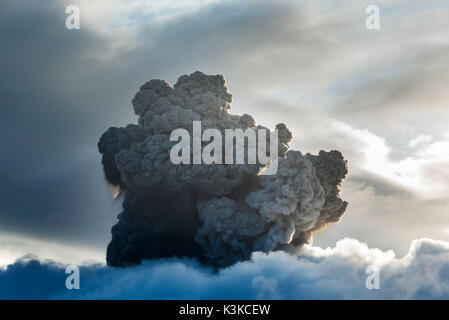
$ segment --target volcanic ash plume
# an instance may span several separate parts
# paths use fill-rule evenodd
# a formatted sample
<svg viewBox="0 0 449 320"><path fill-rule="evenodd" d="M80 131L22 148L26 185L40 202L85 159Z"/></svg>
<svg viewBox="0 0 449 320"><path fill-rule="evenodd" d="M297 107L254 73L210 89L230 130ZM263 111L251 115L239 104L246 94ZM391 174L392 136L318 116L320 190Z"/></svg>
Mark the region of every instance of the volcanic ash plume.
<svg viewBox="0 0 449 320"><path fill-rule="evenodd" d="M170 141L170 134L175 129L184 128L192 135L194 121L200 121L203 132L208 128L217 129L225 135L225 129L264 130L269 133L269 129L261 126L256 126L255 120L248 113L241 116L229 114L231 96L221 75L206 75L200 72L190 74L181 76L173 87L162 80L152 80L142 85L132 102L139 123L120 128L111 127L102 135L98 145L107 182L119 187L124 196L123 210L118 217L119 221L112 229L112 239L107 250L107 261L110 266L122 266L138 263L144 259L177 256L195 257L201 262L216 266L225 266L241 260L248 259L253 251L287 250L311 242L313 232L339 220L348 204L339 197L339 186L347 173L347 165L339 151L320 151L318 155L303 154L298 151L287 151L292 134L284 124L277 124L278 140L278 171L273 175L260 175L267 165L262 163L246 164L173 164L170 159L170 150L177 142Z"/></svg>

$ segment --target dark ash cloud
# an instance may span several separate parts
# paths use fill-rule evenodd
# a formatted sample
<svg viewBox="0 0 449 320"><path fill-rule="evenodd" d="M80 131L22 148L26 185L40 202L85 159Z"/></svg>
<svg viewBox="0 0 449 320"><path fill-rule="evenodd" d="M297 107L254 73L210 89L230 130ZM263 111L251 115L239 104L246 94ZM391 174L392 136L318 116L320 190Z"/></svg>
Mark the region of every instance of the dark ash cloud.
<svg viewBox="0 0 449 320"><path fill-rule="evenodd" d="M273 138L268 128L257 124L250 114L240 116L229 113L232 99L222 75L207 75L198 71L180 77L172 88L165 81L153 79L142 85L132 101L135 113L139 116L138 123L119 128L111 127L102 135L98 144L106 179L124 191L123 211L119 216L119 221L112 229L112 240L107 249L107 261L110 266L121 266L137 263L144 259L177 256L190 256L216 266L224 266L249 258L252 251L269 251L283 248L289 250L311 242L313 232L323 229L329 224L340 220L348 204L339 197L340 185L347 173L347 163L339 151L320 151L318 155L303 154L299 151L288 150L292 135L284 123L276 124L277 136ZM223 137L227 129L253 132L255 138L262 130L269 139L278 139L268 152L276 158L269 164L258 159L253 165L246 159L243 164L236 163L235 154L233 164L173 164L170 158L171 149L175 143L171 141L171 133L175 130L182 128L191 134L188 139L192 140L193 125L194 121L201 121L201 130L216 129ZM275 162L276 170L270 175L260 174L264 170L269 170ZM225 144L222 140L220 147L219 154L224 155ZM248 143L243 146L247 158L250 151ZM187 150L191 153L194 147L191 141Z"/></svg>

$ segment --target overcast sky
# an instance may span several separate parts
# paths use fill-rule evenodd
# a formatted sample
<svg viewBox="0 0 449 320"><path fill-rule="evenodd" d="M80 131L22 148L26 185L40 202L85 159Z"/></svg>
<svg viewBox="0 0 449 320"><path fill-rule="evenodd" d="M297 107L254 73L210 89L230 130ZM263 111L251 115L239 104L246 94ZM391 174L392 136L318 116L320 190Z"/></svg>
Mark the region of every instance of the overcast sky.
<svg viewBox="0 0 449 320"><path fill-rule="evenodd" d="M250 113L259 123L273 128L276 123L283 122L293 131L292 149L315 153L322 149L339 149L349 161L349 175L342 187L343 197L350 204L342 221L315 235L315 246L331 246L344 237L354 238L383 250L394 249L399 256L406 254L413 239L424 237L449 241L449 89L449 7L447 1L376 0L380 10L380 30L367 30L365 8L373 2L364 0L344 1L134 1L46 1L2 0L0 6L1 72L0 144L1 148L0 169L0 262L11 261L26 252L72 261L91 259L104 260L106 246L110 239L110 230L120 210L120 202L114 201L103 176L100 157L96 145L101 134L111 125L120 126L137 121L130 102L141 84L152 78L162 78L173 84L180 75L198 70L210 74L223 74L233 98L231 113ZM65 27L65 7L74 3L80 7L81 29L68 31Z"/></svg>

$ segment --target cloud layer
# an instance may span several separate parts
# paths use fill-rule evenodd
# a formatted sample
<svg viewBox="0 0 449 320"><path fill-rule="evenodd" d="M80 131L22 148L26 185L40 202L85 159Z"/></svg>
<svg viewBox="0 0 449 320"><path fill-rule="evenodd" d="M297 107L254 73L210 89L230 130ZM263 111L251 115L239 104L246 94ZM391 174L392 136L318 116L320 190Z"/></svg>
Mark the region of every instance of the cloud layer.
<svg viewBox="0 0 449 320"><path fill-rule="evenodd" d="M241 262L216 272L198 264L195 260L181 259L165 259L146 261L141 265L128 268L114 268L95 265L81 266L81 275L80 290L65 290L65 266L55 262L47 261L41 262L31 257L19 260L0 273L0 298L107 299L440 299L449 298L449 242L438 241L429 239L420 239L412 241L408 254L398 259L393 252L370 248L356 240L347 238L338 242L334 248L323 249L308 246L297 256L278 251L266 254L260 252L254 253L250 261ZM367 266L377 266L380 271L380 290L369 290L365 287Z"/></svg>

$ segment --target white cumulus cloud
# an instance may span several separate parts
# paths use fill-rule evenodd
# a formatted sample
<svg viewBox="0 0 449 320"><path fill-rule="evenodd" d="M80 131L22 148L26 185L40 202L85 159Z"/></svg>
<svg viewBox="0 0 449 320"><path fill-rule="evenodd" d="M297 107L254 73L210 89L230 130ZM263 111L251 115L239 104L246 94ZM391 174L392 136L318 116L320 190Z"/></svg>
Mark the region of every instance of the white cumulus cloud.
<svg viewBox="0 0 449 320"><path fill-rule="evenodd" d="M126 268L114 268L95 265L81 267L81 289L70 291L62 289L66 277L64 265L52 262L22 261L18 260L0 273L0 297L9 299L14 292L14 298L114 299L445 299L449 298L449 242L435 240L424 238L412 241L409 251L404 257L397 257L392 250L387 251L371 248L357 240L346 238L339 241L334 247L322 248L306 246L297 256L279 251L268 253L254 253L251 260L239 263L217 271L199 265L195 260L181 259L162 259L147 261L138 266ZM375 266L379 269L380 289L368 290L365 285L366 279L370 274L365 272L368 266ZM20 279L27 279L26 283Z"/></svg>

